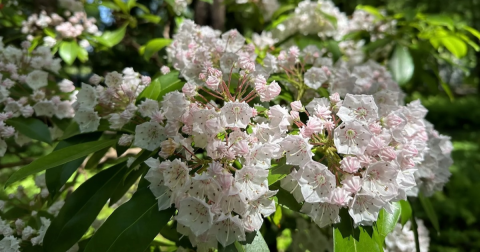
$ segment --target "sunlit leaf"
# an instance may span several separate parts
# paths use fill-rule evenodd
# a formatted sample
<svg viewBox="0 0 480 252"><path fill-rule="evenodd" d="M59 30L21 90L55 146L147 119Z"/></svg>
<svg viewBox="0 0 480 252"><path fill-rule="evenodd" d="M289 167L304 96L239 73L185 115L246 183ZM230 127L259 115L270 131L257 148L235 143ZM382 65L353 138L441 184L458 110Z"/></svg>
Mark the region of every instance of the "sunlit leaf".
<svg viewBox="0 0 480 252"><path fill-rule="evenodd" d="M403 85L409 81L413 75L414 69L414 63L409 51L408 48L401 45L397 45L391 58L389 62L390 69L392 72L393 78L397 81L399 85Z"/></svg>

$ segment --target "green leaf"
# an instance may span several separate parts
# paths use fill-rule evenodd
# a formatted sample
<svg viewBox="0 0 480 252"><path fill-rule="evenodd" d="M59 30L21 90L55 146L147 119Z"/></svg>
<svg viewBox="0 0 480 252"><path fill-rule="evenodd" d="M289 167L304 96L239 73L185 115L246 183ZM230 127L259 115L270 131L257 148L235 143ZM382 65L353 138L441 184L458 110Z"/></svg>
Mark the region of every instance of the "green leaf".
<svg viewBox="0 0 480 252"><path fill-rule="evenodd" d="M296 200L292 194L284 189L280 187L280 182L273 183L270 187L271 190L278 190L276 197L278 200L278 204L289 209L294 211L299 212L302 207L302 205L296 201Z"/></svg>
<svg viewBox="0 0 480 252"><path fill-rule="evenodd" d="M243 251L248 252L268 252L270 251L267 244L264 239L260 232L257 231L252 242L251 243L247 243L243 245ZM239 242L242 244L243 244L243 242Z"/></svg>
<svg viewBox="0 0 480 252"><path fill-rule="evenodd" d="M132 186L138 179L142 174L148 170L148 165L147 167L144 163L139 169L131 171L124 180L122 178L122 181L118 184L113 193L109 202L109 206L111 206L121 199L125 194Z"/></svg>
<svg viewBox="0 0 480 252"><path fill-rule="evenodd" d="M421 193L419 193L418 197L424 209L424 210L433 226L437 232L440 232L439 222L437 216L433 207L431 204L430 200Z"/></svg>
<svg viewBox="0 0 480 252"><path fill-rule="evenodd" d="M275 213L274 214L272 218L273 223L278 227L280 228L281 227L280 223L282 218L282 208L281 206L277 204Z"/></svg>
<svg viewBox="0 0 480 252"><path fill-rule="evenodd" d="M211 4L213 4L213 0L201 0L199 1L205 2Z"/></svg>
<svg viewBox="0 0 480 252"><path fill-rule="evenodd" d="M463 29L468 31L469 32L478 39L480 40L480 32L477 30L473 28L468 26L464 26Z"/></svg>
<svg viewBox="0 0 480 252"><path fill-rule="evenodd" d="M60 44L59 53L60 57L69 65L71 65L75 60L77 58L79 47L76 41L62 41Z"/></svg>
<svg viewBox="0 0 480 252"><path fill-rule="evenodd" d="M140 15L139 17L148 21L151 23L157 24L161 21L161 17L159 16L154 15L150 14L142 14L144 15Z"/></svg>
<svg viewBox="0 0 480 252"><path fill-rule="evenodd" d="M383 14L375 7L367 5L358 5L356 8L356 9L361 10L363 10L373 15L377 18L382 19L384 18Z"/></svg>
<svg viewBox="0 0 480 252"><path fill-rule="evenodd" d="M153 55L163 48L169 45L172 41L173 40L162 38L156 38L158 39L153 39L148 42L145 46L144 52L143 55L144 59L148 61Z"/></svg>
<svg viewBox="0 0 480 252"><path fill-rule="evenodd" d="M48 28L44 28L44 30L43 30L45 34L53 38L57 37L56 36L56 34L54 30L50 28L46 27Z"/></svg>
<svg viewBox="0 0 480 252"><path fill-rule="evenodd" d="M272 15L271 20L275 20L276 18L280 16L286 12L288 12L293 11L296 7L296 5L290 4L286 5L283 5L275 11Z"/></svg>
<svg viewBox="0 0 480 252"><path fill-rule="evenodd" d="M371 52L377 49L385 46L392 42L392 39L390 38L384 38L382 39L378 39L374 41L367 44L367 45L363 47L363 51L364 50L368 52Z"/></svg>
<svg viewBox="0 0 480 252"><path fill-rule="evenodd" d="M51 198L54 198L59 191L62 186L66 183L71 176L78 168L83 162L86 156L84 156L61 165L48 169L45 174L46 184ZM92 141L96 141L100 137L101 133L97 132L85 134L78 136L73 137L59 142L53 151L55 151L71 146Z"/></svg>
<svg viewBox="0 0 480 252"><path fill-rule="evenodd" d="M117 138L112 140L104 140L89 142L67 147L56 151L54 151L47 155L42 157L23 167L17 171L9 178L5 184L5 187L30 175L58 166L77 159L88 155L89 154L107 147L115 145Z"/></svg>
<svg viewBox="0 0 480 252"><path fill-rule="evenodd" d="M428 23L432 25L435 25L444 26L451 30L455 29L454 28L454 24L455 24L453 20L450 16L438 14L439 15L428 15L424 16L424 20Z"/></svg>
<svg viewBox="0 0 480 252"><path fill-rule="evenodd" d="M157 99L158 101L162 101L163 100L163 96L168 93L176 90L180 90L183 86L184 84L185 83L178 78L179 72L177 71L173 71L156 79L153 81L157 81L160 83L161 87L160 92Z"/></svg>
<svg viewBox="0 0 480 252"><path fill-rule="evenodd" d="M77 56L79 60L83 63L87 61L88 59L88 51L84 48L79 46L78 49L78 54Z"/></svg>
<svg viewBox="0 0 480 252"><path fill-rule="evenodd" d="M375 223L375 227L376 231L374 236L376 236L378 243L383 245L385 239L387 235L393 231L395 227L399 220L401 213L401 206L399 202L393 202L391 207L393 213L391 214L389 213L384 209L381 210Z"/></svg>
<svg viewBox="0 0 480 252"><path fill-rule="evenodd" d="M85 182L66 199L65 203L56 218L53 219L45 235L43 242L44 251L55 252L63 252L67 250L77 243L88 229L111 195L114 189L121 180L125 165L126 164L122 163L100 172Z"/></svg>
<svg viewBox="0 0 480 252"><path fill-rule="evenodd" d="M450 36L446 36L439 38L439 42L449 50L455 57L460 58L464 57L466 55L467 51L467 46L465 42L456 36L452 35L448 35Z"/></svg>
<svg viewBox="0 0 480 252"><path fill-rule="evenodd" d="M105 31L102 35L101 37L97 37L97 40L104 45L108 47L112 47L116 45L122 41L125 35L126 31L127 23L120 28L116 30L112 31Z"/></svg>
<svg viewBox="0 0 480 252"><path fill-rule="evenodd" d="M102 159L111 147L112 146L109 146L92 154L85 165L85 169L92 169L97 168L98 165L100 160Z"/></svg>
<svg viewBox="0 0 480 252"><path fill-rule="evenodd" d="M414 63L412 58L409 52L408 48L398 44L395 49L391 59L390 58L389 64L393 77L398 83L399 85L403 85L407 83L413 75L414 69Z"/></svg>
<svg viewBox="0 0 480 252"><path fill-rule="evenodd" d="M273 167L269 170L268 180L269 186L280 180L289 174L290 174L293 165L287 165L285 161L287 160L283 158L282 159L279 163L279 164Z"/></svg>
<svg viewBox="0 0 480 252"><path fill-rule="evenodd" d="M68 127L65 130L60 140L68 139L68 138L81 134L78 124L76 122L72 121ZM100 122L100 124L96 132L106 131L110 129L110 125L107 119L101 119Z"/></svg>
<svg viewBox="0 0 480 252"><path fill-rule="evenodd" d="M13 118L6 121L7 124L13 126L18 131L22 134L30 138L44 142L50 144L52 143L50 132L47 125L38 119L34 118L30 118L16 117L18 118Z"/></svg>
<svg viewBox="0 0 480 252"><path fill-rule="evenodd" d="M333 226L334 252L358 252L362 251L377 252L383 251L383 244L379 245L377 241L373 237L374 229L370 226L363 227L361 226L354 228L354 224L352 219L349 215L347 210L343 208L340 211L341 222Z"/></svg>
<svg viewBox="0 0 480 252"><path fill-rule="evenodd" d="M402 226L411 218L412 214L412 209L409 202L407 201L402 200L399 202L401 206L401 219L400 224L401 222Z"/></svg>
<svg viewBox="0 0 480 252"><path fill-rule="evenodd" d="M134 251L142 252L146 250L150 243L160 231L167 223L175 212L175 208L170 208L162 211L158 211L158 203L148 187L139 189L129 201L118 208L112 214L93 236L89 242L85 250L87 252L112 252L123 251L136 252Z"/></svg>

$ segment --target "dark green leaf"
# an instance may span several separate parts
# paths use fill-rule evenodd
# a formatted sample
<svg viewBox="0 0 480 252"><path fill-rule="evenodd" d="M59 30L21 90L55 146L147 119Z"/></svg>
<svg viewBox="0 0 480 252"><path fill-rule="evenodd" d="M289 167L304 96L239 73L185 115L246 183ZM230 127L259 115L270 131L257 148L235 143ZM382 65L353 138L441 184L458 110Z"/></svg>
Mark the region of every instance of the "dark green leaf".
<svg viewBox="0 0 480 252"><path fill-rule="evenodd" d="M414 63L412 58L409 52L408 48L398 44L395 49L392 57L389 62L390 69L392 72L393 78L397 81L399 85L404 85L410 80L413 75L414 69Z"/></svg>
<svg viewBox="0 0 480 252"><path fill-rule="evenodd" d="M18 131L22 134L30 138L41 141L46 143L51 144L51 139L50 132L47 125L46 125L41 121L35 118L30 118L16 117L18 118L13 118L6 121L7 124L13 126Z"/></svg>
<svg viewBox="0 0 480 252"><path fill-rule="evenodd" d="M54 198L62 186L67 182L70 177L78 168L82 163L86 156L84 156L61 165L46 170L45 178L50 197ZM100 137L101 133L95 132L94 133L84 134L80 136L76 136L62 141L58 143L54 150L55 151L71 146L83 143L97 140Z"/></svg>
<svg viewBox="0 0 480 252"><path fill-rule="evenodd" d="M55 252L64 252L76 244L88 229L106 203L115 188L120 181L124 170L125 164L123 163L102 171L95 175L84 183L68 197L56 218L53 219L45 235L43 242L44 251Z"/></svg>
<svg viewBox="0 0 480 252"><path fill-rule="evenodd" d="M148 187L137 190L132 199L115 210L112 214L93 236L86 248L85 252L115 252L119 251L140 252L144 251L159 232L167 223L175 212L174 208L167 209L162 211L158 211L158 203Z"/></svg>
<svg viewBox="0 0 480 252"><path fill-rule="evenodd" d="M77 58L79 47L76 41L62 41L60 45L59 54L62 59L69 65L71 65L75 60Z"/></svg>
<svg viewBox="0 0 480 252"><path fill-rule="evenodd" d="M62 136L60 139L61 140L67 139L76 135L82 134L81 133L78 125L76 122L72 121L70 125L67 127ZM96 132L106 131L110 129L110 125L107 119L101 119L100 122L100 124Z"/></svg>
<svg viewBox="0 0 480 252"><path fill-rule="evenodd" d="M5 184L5 187L30 175L55 167L80 158L86 156L91 153L100 150L109 146L113 146L117 142L117 138L112 140L104 140L89 142L67 147L53 152L34 161L28 165L23 167L17 171L9 178Z"/></svg>
<svg viewBox="0 0 480 252"><path fill-rule="evenodd" d="M354 252L367 251L372 252L383 251L383 244L379 245L375 239L373 238L375 230L370 226L364 227L360 226L354 229L354 224L352 219L349 215L347 210L343 208L340 211L341 222L333 226L334 252Z"/></svg>
<svg viewBox="0 0 480 252"><path fill-rule="evenodd" d="M402 226L411 218L412 214L412 209L409 202L407 201L402 200L400 201L401 207L401 222Z"/></svg>
<svg viewBox="0 0 480 252"><path fill-rule="evenodd" d="M97 167L99 163L99 162L105 155L111 147L112 146L109 146L92 154L85 165L85 169L93 169Z"/></svg>
<svg viewBox="0 0 480 252"><path fill-rule="evenodd" d="M283 206L291 210L299 212L302 207L302 205L296 201L296 200L293 195L284 189L280 187L280 182L273 183L270 187L271 190L278 190L276 196L278 200L278 204Z"/></svg>
<svg viewBox="0 0 480 252"><path fill-rule="evenodd" d="M439 222L437 216L433 207L431 204L430 200L421 193L419 193L418 197L424 209L424 210L433 226L437 232L440 232Z"/></svg>
<svg viewBox="0 0 480 252"><path fill-rule="evenodd" d="M102 35L101 37L97 37L97 40L104 45L110 47L112 47L116 45L122 41L125 35L126 31L126 26L128 25L125 25L120 28L116 30L112 31L105 31Z"/></svg>
<svg viewBox="0 0 480 252"><path fill-rule="evenodd" d="M367 44L367 45L363 47L363 51L364 50L368 52L371 52L377 49L385 46L392 42L392 39L390 38L384 38L382 39L378 39L374 41Z"/></svg>
<svg viewBox="0 0 480 252"><path fill-rule="evenodd" d="M111 206L121 199L125 194L132 186L138 179L142 174L148 170L148 166L144 165L142 165L139 169L131 171L127 174L126 178L119 183L113 193L109 202L109 206Z"/></svg>

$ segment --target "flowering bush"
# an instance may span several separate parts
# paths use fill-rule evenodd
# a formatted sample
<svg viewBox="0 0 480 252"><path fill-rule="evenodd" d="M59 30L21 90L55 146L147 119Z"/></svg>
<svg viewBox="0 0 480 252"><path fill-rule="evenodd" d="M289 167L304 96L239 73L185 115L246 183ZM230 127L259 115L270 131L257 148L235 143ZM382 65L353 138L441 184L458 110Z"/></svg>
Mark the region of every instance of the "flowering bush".
<svg viewBox="0 0 480 252"><path fill-rule="evenodd" d="M44 46L24 41L19 48L0 44L0 155L15 154L13 146L40 141L46 144L57 143L53 151L14 171L4 183L6 187L37 174L36 185L42 189L37 196L23 194L23 186L8 195L8 201L0 201L0 246L4 251L18 251L22 248L42 246L45 251L144 251L152 246L176 247L178 250L269 250L262 234L264 223L280 226L282 211L301 213L298 223L321 232L327 250L414 251L417 248L428 250L428 235L420 220L417 221L407 200L418 197L428 209L431 194L441 191L450 178L452 142L424 118L428 111L418 99L405 104L405 94L398 83L411 79L413 72L407 69L411 58L405 45L397 44L389 64L391 71L375 59L386 56L385 50L365 53L364 47L398 34L397 20L370 8L359 9L350 18L329 1L301 2L282 18L277 17L283 10L271 11L279 4L273 1L255 2L255 8L266 10L264 19L276 24L252 39L233 29L223 33L187 19L175 21L179 24L171 40L148 42L138 50L148 59L165 46L167 62L156 75L148 76L143 70L128 67L90 76L79 88L67 79L60 80L61 61L53 56L56 48L52 39L43 39ZM59 5L75 13L66 13L67 22L57 14L35 13L23 23L22 32L32 35L41 30L48 34L53 27L61 41L59 54L70 65L78 58L84 60L86 43L77 40L83 37L107 46L119 43L118 34L125 34L127 23L119 31L102 33L77 1L60 1ZM125 15L137 8L146 13L144 6L133 1L113 1ZM167 5L177 16L186 10L187 2L176 1ZM28 202L27 213L15 218L8 214ZM94 223L109 202L108 218L100 226ZM308 43L289 40L297 34L313 37ZM370 35L368 43L351 35L364 31ZM83 183L77 181L79 172L94 175ZM67 47L67 43L85 44L80 54L77 46ZM304 223L306 217L319 227L312 227ZM439 42L455 54L446 42ZM429 216L433 223L438 222L432 214ZM153 240L160 233L163 240Z"/></svg>

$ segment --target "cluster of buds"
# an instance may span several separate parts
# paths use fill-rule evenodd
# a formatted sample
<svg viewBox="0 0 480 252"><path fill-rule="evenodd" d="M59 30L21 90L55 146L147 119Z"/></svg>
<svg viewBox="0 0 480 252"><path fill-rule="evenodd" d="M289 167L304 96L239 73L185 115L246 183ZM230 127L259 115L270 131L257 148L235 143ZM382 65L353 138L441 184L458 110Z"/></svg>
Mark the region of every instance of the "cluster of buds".
<svg viewBox="0 0 480 252"><path fill-rule="evenodd" d="M74 113L72 106L75 87L72 82L68 80L64 80L55 85L49 85L49 79L51 80L49 72L57 73L60 68L60 64L61 60L53 57L49 48L43 47L38 47L29 53L30 42L27 41L22 43L22 48L17 48L13 46L4 46L0 39L0 106L1 110L0 117L0 156L4 155L7 147L4 139L15 136L17 144L22 145L29 141L29 138L15 132L14 128L6 125L8 119L20 117L27 118L35 116L36 117L50 118L55 117L60 119L73 117ZM57 128L52 126L51 130L54 137L62 133Z"/></svg>

